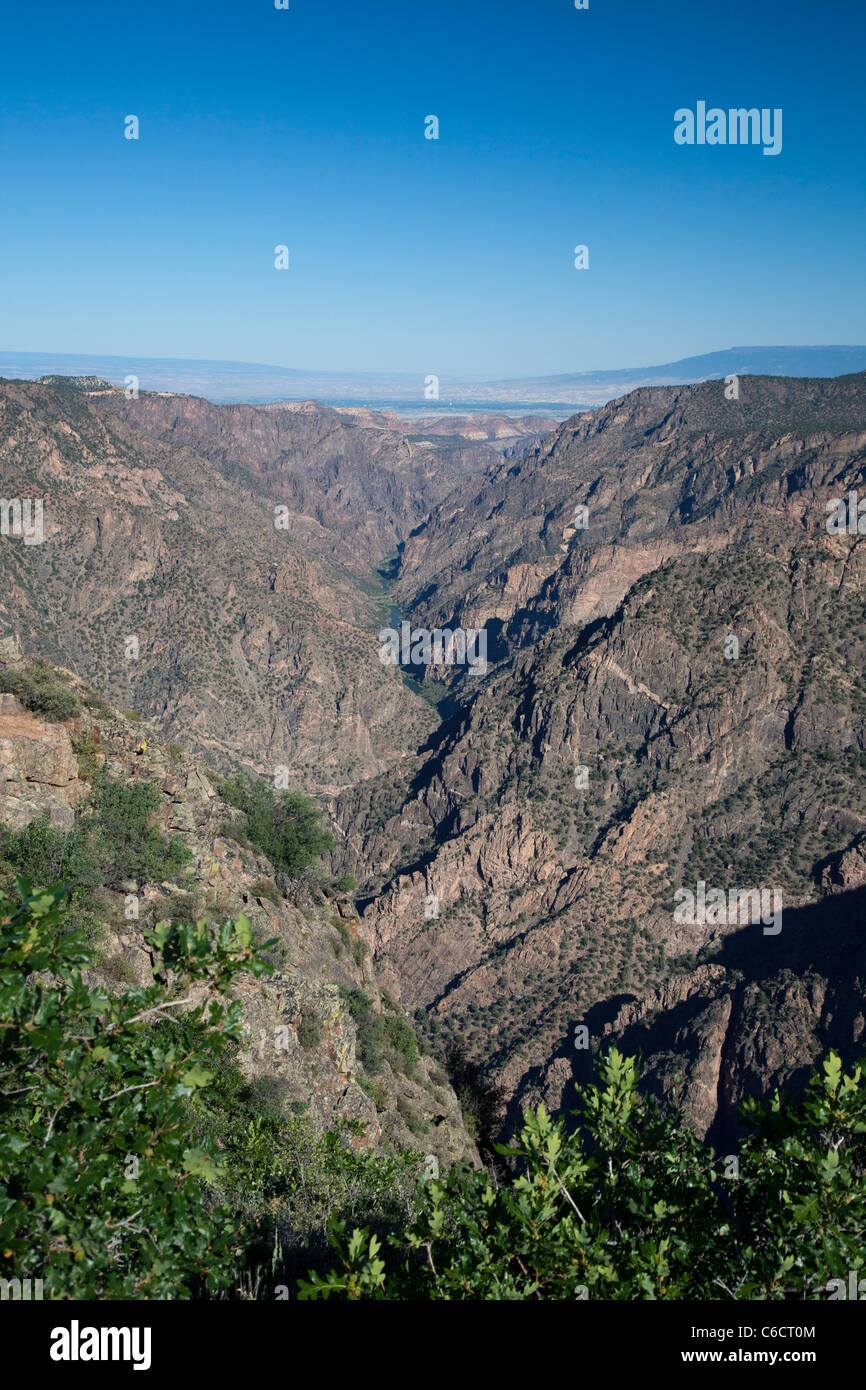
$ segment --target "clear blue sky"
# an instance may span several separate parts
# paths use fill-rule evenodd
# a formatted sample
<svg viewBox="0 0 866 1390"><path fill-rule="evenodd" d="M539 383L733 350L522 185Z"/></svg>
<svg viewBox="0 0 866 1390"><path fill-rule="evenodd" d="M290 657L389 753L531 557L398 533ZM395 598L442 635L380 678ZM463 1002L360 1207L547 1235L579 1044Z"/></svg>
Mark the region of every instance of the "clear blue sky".
<svg viewBox="0 0 866 1390"><path fill-rule="evenodd" d="M866 8L862 0L592 0L584 13L569 0L295 0L278 12L271 0L36 1L5 7L0 58L0 349L236 359L315 369L432 372L478 379L653 363L735 345L866 342ZM673 111L701 99L717 105L783 108L783 152L773 159L755 147L677 147ZM291 270L273 269L273 247L290 246ZM126 114L141 118L141 140L122 138ZM590 270L572 268L576 243L590 246ZM440 141L424 140L424 116L440 118Z"/></svg>

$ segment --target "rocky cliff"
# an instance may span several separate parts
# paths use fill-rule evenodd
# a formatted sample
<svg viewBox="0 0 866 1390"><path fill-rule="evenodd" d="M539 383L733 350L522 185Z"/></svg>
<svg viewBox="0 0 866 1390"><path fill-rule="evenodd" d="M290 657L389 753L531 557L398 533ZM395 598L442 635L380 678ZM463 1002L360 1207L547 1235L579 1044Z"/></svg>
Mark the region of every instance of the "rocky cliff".
<svg viewBox="0 0 866 1390"><path fill-rule="evenodd" d="M118 990L128 983L150 984L154 961L141 933L162 919L220 921L245 913L259 942L277 938L269 957L276 968L272 975L240 983L246 1037L238 1059L245 1076L264 1080L286 1108L302 1109L321 1132L342 1118L360 1121L364 1145L419 1149L447 1163L475 1152L447 1077L430 1055L387 1049L365 1066L356 1000L363 996L374 1017L400 1019L400 1038L409 1032L399 1006L379 988L352 899L336 890L330 880L308 875L290 882L240 834L243 817L219 799L214 771L176 744L161 743L156 729L115 712L75 681L69 685L79 698L79 713L59 723L35 716L10 693L0 694L0 824L20 830L41 817L65 833L88 808L94 779L103 775L121 784L150 783L159 793L153 823L166 837L177 835L192 857L177 882L100 884L96 890L96 915L100 925L98 974ZM23 666L13 642L4 643L1 685Z"/></svg>
<svg viewBox="0 0 866 1390"><path fill-rule="evenodd" d="M0 383L0 467L5 497L43 501L44 539L32 545L10 535L0 543L0 626L19 635L26 649L73 669L119 706L154 717L168 738L178 737L223 768L237 761L269 776L282 765L308 790L335 790L393 766L425 740L437 722L430 706L379 661L377 635L389 611L375 570L459 479L499 461L500 442L489 443L481 421L472 437L401 431L391 416L380 426L328 408L217 406L196 398L142 394L136 401L96 380ZM539 420L512 425L506 444L538 437Z"/></svg>
<svg viewBox="0 0 866 1390"><path fill-rule="evenodd" d="M646 390L566 426L534 454L454 493L403 548L397 586L402 602L429 627L451 617L498 632L497 665L474 697L457 681L464 698L424 755L405 765L400 787L389 777L343 795L336 810L346 836L344 860L368 867L364 916L379 964L436 1036L464 1038L477 1061L521 1103L541 1095L558 1108L585 1062L575 1028L586 1026L591 1048L620 1035L640 1040L659 1088L670 1091L676 1070L695 1073L677 1093L702 1131L729 1117L741 1093L797 1076L831 1039L848 1054L860 1045L857 973L841 1004L830 949L807 948L820 982L806 985L802 955L790 948L801 921L834 922L843 909L827 873L856 881L865 818L866 706L863 542L857 531L827 531L828 507L864 485L866 378L814 383L743 379L735 402L718 382L684 390ZM738 908L733 921L682 921L676 894L700 882L727 893L776 892L785 906L778 937ZM720 963L691 971L698 955L733 942L755 964L754 989L767 988L776 1005L762 1009ZM688 1004L692 1031L676 1032ZM638 1028L652 1014L674 1021Z"/></svg>
<svg viewBox="0 0 866 1390"><path fill-rule="evenodd" d="M333 866L361 879L358 928L385 988L411 1010L440 1051L456 1041L517 1106L539 1097L568 1108L571 1083L614 1036L644 1049L651 1086L679 1100L701 1133L731 1133L741 1095L797 1078L830 1041L848 1056L862 1043L861 883L866 821L865 555L856 502L866 494L866 376L815 381L749 377L685 388L647 388L565 424L517 458L464 435L409 434L357 412L216 406L186 398L124 395L92 386L6 385L0 396L5 492L48 496L45 544L3 538L5 625L133 706L159 716L163 737L183 729L217 766L238 758L269 774L284 762L295 785L326 792L338 841ZM375 634L391 600L418 627L486 625L491 669L481 678L459 668L415 668L423 693L448 691L437 710L378 660ZM725 911L682 913L682 894L722 896ZM124 659L126 634L144 634L138 661ZM387 596L369 577L392 555ZM857 493L841 527L826 524Z"/></svg>

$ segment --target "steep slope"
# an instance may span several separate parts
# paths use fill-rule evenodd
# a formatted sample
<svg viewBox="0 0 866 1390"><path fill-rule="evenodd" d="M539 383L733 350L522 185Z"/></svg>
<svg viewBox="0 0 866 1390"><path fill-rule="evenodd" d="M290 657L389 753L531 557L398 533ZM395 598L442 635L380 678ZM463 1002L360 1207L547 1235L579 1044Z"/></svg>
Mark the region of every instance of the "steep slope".
<svg viewBox="0 0 866 1390"><path fill-rule="evenodd" d="M156 717L167 736L179 735L221 766L238 759L270 775L279 765L310 790L332 790L390 767L422 742L437 722L430 708L378 661L376 633L387 612L374 570L458 479L500 458L499 447L482 439L411 437L392 428L365 427L348 414L317 408L261 409L211 405L193 398L150 396L128 401L121 391L88 380L0 384L0 458L5 496L44 501L44 540L38 545L5 534L0 545L3 584L0 618L31 650L73 668L116 702Z"/></svg>
<svg viewBox="0 0 866 1390"><path fill-rule="evenodd" d="M266 1081L286 1109L303 1110L321 1131L346 1118L359 1121L364 1145L419 1149L446 1161L475 1154L456 1099L442 1070L426 1055L418 1055L402 1012L377 984L350 897L310 875L290 881L244 839L243 818L218 797L212 770L177 745L160 744L155 729L124 717L72 681L79 711L64 721L41 719L11 694L0 694L0 825L19 830L43 818L58 831L67 833L88 809L98 778L123 787L148 786L158 793L152 823L165 837L176 836L192 857L172 881L100 881L94 892L101 961L98 973L116 988L152 982L153 959L141 932L161 920L220 922L244 912L258 941L278 939L271 958L276 972L258 981L249 976L239 985L247 1039L238 1059L245 1076ZM0 652L0 686L16 685L15 674L29 671L14 642L5 641ZM384 1045L372 1047L376 1018L384 1020ZM6 879L12 872L0 849L0 871Z"/></svg>
<svg viewBox="0 0 866 1390"><path fill-rule="evenodd" d="M361 878L362 929L383 980L443 1046L456 1040L516 1104L542 1096L558 1107L605 1038L634 1037L649 1056L652 1085L679 1095L699 1130L725 1130L740 1094L798 1076L828 1040L847 1053L858 1045L859 965L847 984L821 939L829 921L857 959L848 913L865 826L864 546L858 529L827 530L830 500L866 492L866 376L817 381L742 377L736 400L720 384L643 390L565 425L520 460L465 455L466 439L413 438L350 412L222 407L171 397L125 398L96 384L8 386L2 395L7 493L48 496L45 544L0 541L7 582L4 613L32 650L71 654L77 670L103 672L126 704L160 713L163 731L184 726L217 766L238 756L269 773L286 763L293 784L327 791L339 840L333 863ZM426 672L451 686L439 716L378 661L375 633L386 611L370 569L396 546L394 599L417 626L487 625L493 667L482 680L448 668ZM782 895L784 926L765 934L760 896L731 920L682 920L676 896L702 882L717 890ZM145 632L138 662L124 660L124 636ZM284 531L272 525L276 505L286 507Z"/></svg>
<svg viewBox="0 0 866 1390"><path fill-rule="evenodd" d="M745 1097L763 1095L779 1086L796 1087L805 1082L811 1067L832 1048L853 1058L862 1055L866 1039L866 877L862 847L834 856L837 864L849 863L854 873L846 872L847 890L830 880L830 890L812 904L786 912L783 943L767 942L749 930L735 932L703 951L701 964L680 973L644 997L621 1004L601 1027L602 1044L616 1037L621 1045L644 1058L644 1084L658 1096L671 1098L684 1107L698 1131L719 1146L735 1141L743 1132L737 1109ZM543 1088L559 1106L567 1095L561 1088L587 1072L571 1052L556 1059L527 1089Z"/></svg>
<svg viewBox="0 0 866 1390"><path fill-rule="evenodd" d="M395 782L385 778L341 797L336 812L346 838L340 861L368 867L364 917L379 964L435 1034L463 1039L480 1065L521 1101L543 1092L558 1106L576 1065L573 1029L583 1023L594 1045L633 1024L628 1002L649 994L646 1011L661 1007L697 952L737 932L762 946L762 976L792 969L787 932L764 936L764 923L678 921L676 892L703 881L714 888L781 892L785 915L830 895L823 870L832 857L847 854L866 828L865 550L859 535L827 532L827 504L864 485L866 378L830 382L742 381L740 402L726 401L722 385L642 392L560 430L554 440L483 487L452 496L403 550L399 585L418 623L500 621L500 664ZM799 1072L803 1062L763 1020L767 1058L777 1049L780 1067L754 1065L749 1087ZM694 1122L705 1129L717 1118L720 1066L708 1065L707 1093L685 1095ZM741 1069L750 1023L725 1045L725 1069ZM843 1008L833 1040L850 1052L860 1034ZM804 1048L815 1057L823 1034L803 1013ZM711 1009L716 978L704 975L692 987ZM569 527L575 506L588 508L587 528Z"/></svg>
<svg viewBox="0 0 866 1390"><path fill-rule="evenodd" d="M741 378L738 399L728 400L721 381L683 388L645 388L600 409L568 420L523 459L462 485L434 509L428 522L404 542L393 596L419 623L450 619L468 626L488 623L511 650L556 623L585 621L612 611L636 578L664 561L674 546L684 543L724 544L728 510L746 500L754 487L766 492L780 476L835 448L840 435L849 451L866 428L863 405L865 374L827 380Z"/></svg>

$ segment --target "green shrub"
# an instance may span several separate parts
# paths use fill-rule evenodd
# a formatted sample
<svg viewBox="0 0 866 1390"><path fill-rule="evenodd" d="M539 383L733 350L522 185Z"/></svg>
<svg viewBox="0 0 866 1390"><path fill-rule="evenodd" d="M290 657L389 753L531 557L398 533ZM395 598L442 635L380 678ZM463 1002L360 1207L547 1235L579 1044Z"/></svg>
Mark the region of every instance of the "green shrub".
<svg viewBox="0 0 866 1390"><path fill-rule="evenodd" d="M418 1153L378 1154L359 1144L367 1136L363 1122L344 1120L324 1135L318 1135L297 1104L287 1116L260 1087L246 1083L229 1057L217 1062L213 1084L192 1098L201 1135L197 1142L219 1147L223 1161L217 1186L220 1195L240 1219L244 1235L235 1283L242 1297L273 1299L276 1285L296 1296L298 1275L306 1273L312 1263L325 1271L330 1258L327 1241L328 1227L363 1220L383 1235L398 1231L408 1211L414 1212L421 1157Z"/></svg>
<svg viewBox="0 0 866 1390"><path fill-rule="evenodd" d="M92 782L99 776L103 764L99 754L100 746L97 734L93 729L86 733L82 733L72 739L72 748L76 757L79 778Z"/></svg>
<svg viewBox="0 0 866 1390"><path fill-rule="evenodd" d="M68 930L63 914L62 889L36 890L19 876L15 900L0 896L0 1072L3 1078L3 1125L0 1134L0 1249L5 1274L42 1279L46 1297L60 1299L164 1299L188 1297L197 1287L217 1289L231 1281L239 1246L237 1217L226 1207L206 1198L204 1185L219 1182L218 1158L210 1145L195 1143L187 1102L213 1079L212 1062L229 1040L240 1037L241 1007L221 999L239 972L259 974L265 969L250 947L249 923L243 916L212 933L206 927L162 925L148 935L148 943L185 992L198 981L208 986L208 1001L186 1014L187 1030L152 1026L170 1005L163 987L133 988L119 996L85 984L81 974L93 961L80 933Z"/></svg>
<svg viewBox="0 0 866 1390"><path fill-rule="evenodd" d="M30 664L19 667L0 664L0 688L14 695L19 702L34 713L52 721L63 721L80 714L80 705L66 678L45 661L38 660Z"/></svg>
<svg viewBox="0 0 866 1390"><path fill-rule="evenodd" d="M341 996L348 1007L356 1026L358 1051L361 1063L366 1071L373 1073L381 1069L385 1059L386 1037L382 1019L374 1013L372 999L360 989L340 990Z"/></svg>
<svg viewBox="0 0 866 1390"><path fill-rule="evenodd" d="M370 1078L362 1077L358 1083L363 1091L372 1099L378 1110L382 1111L386 1109L388 1104L388 1095L384 1088Z"/></svg>
<svg viewBox="0 0 866 1390"><path fill-rule="evenodd" d="M66 889L65 919L69 927L80 930L91 943L97 941L102 933L93 905L91 890L102 882L102 875L89 822L79 820L68 833L54 828L47 813L31 821L26 827L15 829L0 825L0 869L9 885L16 874L36 883L62 883Z"/></svg>
<svg viewBox="0 0 866 1390"><path fill-rule="evenodd" d="M429 1181L419 1199L420 1215L407 1223L402 1241L390 1240L386 1260L375 1232L335 1226L331 1241L340 1263L323 1278L316 1270L301 1285L300 1298L466 1300L826 1299L832 1290L846 1289L850 1271L863 1271L862 1232L866 1223L866 1086L861 1066L844 1075L840 1058L832 1052L799 1099L775 1095L769 1102L747 1101L743 1112L752 1129L740 1152L737 1175L698 1140L675 1112L664 1112L638 1092L636 1064L613 1048L601 1064L601 1085L579 1087L578 1125L570 1133L542 1107L526 1113L517 1146L500 1149L512 1172L495 1185L487 1171L452 1168L444 1181Z"/></svg>
<svg viewBox="0 0 866 1390"><path fill-rule="evenodd" d="M144 782L128 784L110 780L101 768L95 775L91 805L67 832L52 828L48 814L35 818L28 826L16 830L0 825L0 871L8 879L19 873L32 882L63 883L68 895L66 917L70 925L83 932L88 939L96 942L101 932L94 890L100 887L119 888L125 879L133 879L140 884L176 880L193 856L177 834L166 840L151 822L159 803L159 793L153 784Z"/></svg>
<svg viewBox="0 0 866 1390"><path fill-rule="evenodd" d="M161 798L154 783L144 781L128 783L112 780L103 775L95 783L92 804L92 814L98 855L106 886L117 887L126 879L134 879L140 884L166 880L175 881L193 857L178 834L166 840L152 822Z"/></svg>
<svg viewBox="0 0 866 1390"><path fill-rule="evenodd" d="M320 811L312 799L297 792L284 792L277 796L270 784L260 778L254 782L241 773L224 781L217 789L226 803L242 811L245 817L244 831L249 841L263 852L276 868L293 877L334 847L334 837L320 826Z"/></svg>
<svg viewBox="0 0 866 1390"><path fill-rule="evenodd" d="M411 1073L417 1064L418 1056L417 1040L413 1029L401 1016L390 1013L382 1015L374 1013L373 1002L367 994L358 989L340 989L341 997L347 1005L356 1025L359 1057L362 1065L369 1074L380 1070L386 1061L395 1070Z"/></svg>
<svg viewBox="0 0 866 1390"><path fill-rule="evenodd" d="M418 1058L418 1047L414 1031L411 1027L402 1017L391 1014L382 1017L383 1026L391 1051L402 1059L407 1069L412 1069L416 1066Z"/></svg>

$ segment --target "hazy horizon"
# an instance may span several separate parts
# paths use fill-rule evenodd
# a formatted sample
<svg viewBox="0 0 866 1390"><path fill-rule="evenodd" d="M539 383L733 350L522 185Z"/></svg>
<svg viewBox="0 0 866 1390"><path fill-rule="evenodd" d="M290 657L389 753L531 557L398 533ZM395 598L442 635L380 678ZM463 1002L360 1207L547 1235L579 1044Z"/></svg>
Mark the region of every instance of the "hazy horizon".
<svg viewBox="0 0 866 1390"><path fill-rule="evenodd" d="M218 403L276 404L312 401L337 408L366 408L408 416L479 413L542 414L562 419L579 410L591 409L646 385L685 385L733 375L812 377L832 377L866 370L866 346L778 346L731 348L665 363L484 382L451 377L424 378L412 373L329 373L271 364L210 359L154 358L89 354L16 353L0 350L0 377L95 376L123 388L199 396Z"/></svg>

